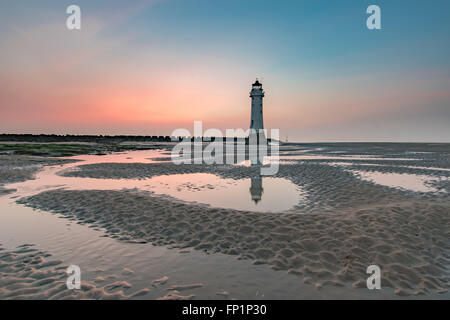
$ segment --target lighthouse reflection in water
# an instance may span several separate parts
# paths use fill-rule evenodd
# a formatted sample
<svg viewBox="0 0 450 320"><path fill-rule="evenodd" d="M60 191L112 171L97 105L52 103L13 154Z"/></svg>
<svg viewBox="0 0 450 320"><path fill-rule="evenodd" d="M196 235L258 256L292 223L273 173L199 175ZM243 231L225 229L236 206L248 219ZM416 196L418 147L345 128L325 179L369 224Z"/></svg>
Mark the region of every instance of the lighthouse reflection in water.
<svg viewBox="0 0 450 320"><path fill-rule="evenodd" d="M252 177L251 178L251 185L249 190L250 192L252 201L256 204L257 204L261 201L263 194L264 190L262 185L262 181L263 179L260 173L260 170L257 170L257 173ZM255 158L250 157L250 165L253 166L261 166L263 163L264 156L262 156L258 151L257 154ZM259 151L259 148L255 149Z"/></svg>
<svg viewBox="0 0 450 320"><path fill-rule="evenodd" d="M251 186L249 190L250 190L251 198L256 205L257 203L261 201L264 190L262 186L262 176L258 174L258 175L251 178Z"/></svg>

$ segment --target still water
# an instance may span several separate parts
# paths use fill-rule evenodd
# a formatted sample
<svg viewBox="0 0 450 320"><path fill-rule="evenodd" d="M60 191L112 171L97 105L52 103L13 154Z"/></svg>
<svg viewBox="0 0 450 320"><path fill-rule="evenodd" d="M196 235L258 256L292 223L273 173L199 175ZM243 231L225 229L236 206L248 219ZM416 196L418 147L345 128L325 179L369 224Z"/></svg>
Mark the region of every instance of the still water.
<svg viewBox="0 0 450 320"><path fill-rule="evenodd" d="M239 180L223 178L217 175L206 173L198 173L163 175L145 179L105 179L68 177L57 174L67 170L74 170L81 164L110 163L152 163L165 156L162 151L149 150L99 156L92 155L72 157L72 159L83 160L80 162L46 167L35 175L35 179L7 185L8 189L16 189L14 196L30 196L45 191L58 189L75 190L108 190L137 189L145 191L151 191L157 194L167 195L184 201L201 203L216 207L249 211L282 212L292 208L305 198L305 192L289 180L280 178L256 176Z"/></svg>

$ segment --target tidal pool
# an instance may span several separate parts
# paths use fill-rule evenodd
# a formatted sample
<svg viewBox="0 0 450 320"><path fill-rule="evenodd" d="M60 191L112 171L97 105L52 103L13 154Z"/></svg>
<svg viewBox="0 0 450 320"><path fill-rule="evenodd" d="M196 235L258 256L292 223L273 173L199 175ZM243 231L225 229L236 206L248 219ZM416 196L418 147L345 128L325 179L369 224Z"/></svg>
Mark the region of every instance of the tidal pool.
<svg viewBox="0 0 450 320"><path fill-rule="evenodd" d="M368 181L378 184L394 188L413 191L418 192L439 192L439 190L432 185L433 182L437 182L443 180L448 180L448 178L444 177L439 178L426 175L421 175L401 173L367 172L369 171L355 171L351 170L352 174L353 173L362 179Z"/></svg>
<svg viewBox="0 0 450 320"><path fill-rule="evenodd" d="M214 207L228 208L249 211L280 212L286 211L292 208L304 199L304 193L300 188L287 179L257 176L251 178L235 180L233 179L224 179L216 175L205 173L196 173L194 174L180 174L164 176L158 176L148 180L150 186L150 190L160 194L166 194L182 200L208 204Z"/></svg>
<svg viewBox="0 0 450 320"><path fill-rule="evenodd" d="M90 155L71 157L82 162L45 167L35 175L35 179L6 185L5 188L18 190L12 195L16 197L31 196L44 191L59 189L74 190L111 190L134 189L153 192L157 194L170 196L184 201L201 203L216 207L248 211L273 212L283 212L289 210L305 199L305 192L298 186L289 180L280 178L266 177L256 175L250 178L238 179L231 179L208 173L200 173L161 175L146 179L109 179L87 178L61 176L59 173L68 170L77 170L78 165L113 162L128 163L138 162L151 163L164 156L161 151L150 150L146 151L136 151L102 156Z"/></svg>

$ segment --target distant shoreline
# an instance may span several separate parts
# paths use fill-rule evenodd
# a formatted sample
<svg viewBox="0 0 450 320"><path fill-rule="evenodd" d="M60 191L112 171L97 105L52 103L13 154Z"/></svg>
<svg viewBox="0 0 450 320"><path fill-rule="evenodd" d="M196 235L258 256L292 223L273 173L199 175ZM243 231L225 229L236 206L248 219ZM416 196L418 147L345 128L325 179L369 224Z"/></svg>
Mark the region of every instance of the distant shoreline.
<svg viewBox="0 0 450 320"><path fill-rule="evenodd" d="M67 134L63 135L51 134L0 134L0 142L33 142L44 143L73 142L96 143L119 143L127 141L130 142L171 142L174 137L163 135L79 135ZM450 144L450 141L446 142L424 141L354 141L332 141L324 140L322 141L288 141L290 142L279 141L283 144Z"/></svg>

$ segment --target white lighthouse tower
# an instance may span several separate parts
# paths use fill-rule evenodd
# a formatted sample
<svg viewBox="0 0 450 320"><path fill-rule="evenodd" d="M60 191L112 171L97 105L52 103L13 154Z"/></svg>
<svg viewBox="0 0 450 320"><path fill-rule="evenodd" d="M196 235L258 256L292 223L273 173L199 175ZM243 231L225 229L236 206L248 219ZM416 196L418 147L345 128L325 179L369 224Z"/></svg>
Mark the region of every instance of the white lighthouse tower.
<svg viewBox="0 0 450 320"><path fill-rule="evenodd" d="M263 120L263 102L264 92L262 88L262 85L257 78L255 83L252 85L252 89L250 93L251 100L251 116L250 129L251 133L258 133L264 129Z"/></svg>
<svg viewBox="0 0 450 320"><path fill-rule="evenodd" d="M263 98L265 94L262 88L262 84L256 79L255 83L252 85L252 89L250 93L251 101L251 117L249 137L248 136L249 145L250 161L251 165L259 165L263 163L265 152L260 152L260 147L267 146L267 140L264 132L263 117Z"/></svg>

